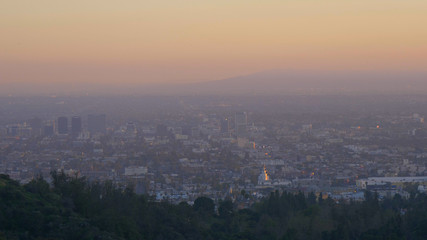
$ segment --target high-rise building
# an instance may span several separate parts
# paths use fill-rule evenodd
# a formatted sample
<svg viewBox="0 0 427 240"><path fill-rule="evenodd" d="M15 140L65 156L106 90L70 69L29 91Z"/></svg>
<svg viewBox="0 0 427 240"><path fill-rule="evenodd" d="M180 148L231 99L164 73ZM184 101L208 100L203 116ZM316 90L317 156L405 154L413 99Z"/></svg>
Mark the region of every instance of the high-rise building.
<svg viewBox="0 0 427 240"><path fill-rule="evenodd" d="M13 124L15 125L7 126L7 132L8 136L13 136L11 137L19 136L20 129L19 125Z"/></svg>
<svg viewBox="0 0 427 240"><path fill-rule="evenodd" d="M229 119L228 118L224 118L222 119L221 120L220 125L220 129L221 133L228 133L229 131L230 126L229 121Z"/></svg>
<svg viewBox="0 0 427 240"><path fill-rule="evenodd" d="M52 136L54 133L54 126L51 124L47 124L49 125L45 125L43 129L43 134L46 136Z"/></svg>
<svg viewBox="0 0 427 240"><path fill-rule="evenodd" d="M88 114L88 130L91 134L98 133L105 133L106 131L106 116L105 114L101 114L97 115L90 114L89 116Z"/></svg>
<svg viewBox="0 0 427 240"><path fill-rule="evenodd" d="M80 116L73 116L71 120L71 132L73 136L78 136L82 131L82 120Z"/></svg>
<svg viewBox="0 0 427 240"><path fill-rule="evenodd" d="M239 137L246 136L247 132L247 116L246 112L237 112L235 115L235 131L237 136Z"/></svg>
<svg viewBox="0 0 427 240"><path fill-rule="evenodd" d="M58 126L57 130L58 134L68 134L68 118L64 116L58 117L58 121L57 119L58 125L56 126Z"/></svg>
<svg viewBox="0 0 427 240"><path fill-rule="evenodd" d="M29 120L28 119L28 123L32 130L32 135L36 135L36 136L41 134L42 132L42 120L39 118L35 117Z"/></svg>

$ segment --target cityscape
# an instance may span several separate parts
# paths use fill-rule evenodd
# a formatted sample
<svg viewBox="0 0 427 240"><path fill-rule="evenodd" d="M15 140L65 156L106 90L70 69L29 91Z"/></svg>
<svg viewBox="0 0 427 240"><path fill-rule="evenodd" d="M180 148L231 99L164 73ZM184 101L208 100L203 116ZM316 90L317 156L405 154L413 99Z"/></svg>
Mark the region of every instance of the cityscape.
<svg viewBox="0 0 427 240"><path fill-rule="evenodd" d="M337 201L344 200L363 201L365 189L376 190L381 198L392 197L396 194L408 198L410 194L407 189L408 184L417 184L417 191L424 192L427 185L426 150L427 130L424 122L426 97L387 97L371 109L361 106L358 113L351 109L327 109L326 102L347 99L342 96L330 100L325 97L295 97L305 101L320 101L313 106L316 111L292 103L283 108L281 102L286 101L286 97L274 97L267 103L254 103L250 97L246 105L236 105L246 99L235 98L227 99L202 97L167 99L162 103L151 102L156 112L139 112L142 118L127 116L110 110L110 114L98 112L85 115L67 114L67 109L75 108L76 101L83 105L85 100L77 100L73 98L45 98L43 108L50 109L57 104L57 109L48 112L28 113L20 118L8 115L0 129L1 145L0 171L23 184L39 176L49 180L53 170L85 178L91 181L111 181L119 187L133 186L137 194L149 194L157 201L166 201L177 203L184 201L192 204L199 196L207 196L217 201L230 197L241 208L246 208L275 190L321 194ZM6 110L26 107L23 98L8 98L8 104L1 107ZM146 100L136 97L122 100L123 108L145 108L137 106ZM403 101L413 105L413 112L406 108L395 108L394 102ZM356 97L350 107L357 107L365 101ZM167 112L168 104L177 105L175 112ZM102 108L110 101L99 97L99 101L105 101L96 107ZM380 112L374 110L377 106L383 108Z"/></svg>
<svg viewBox="0 0 427 240"><path fill-rule="evenodd" d="M372 240L427 240L427 27L427 0L388 1L384 0L263 0L222 0L208 1L184 0L150 1L77 0L69 1L45 0L40 1L22 0L0 2L0 240Z"/></svg>

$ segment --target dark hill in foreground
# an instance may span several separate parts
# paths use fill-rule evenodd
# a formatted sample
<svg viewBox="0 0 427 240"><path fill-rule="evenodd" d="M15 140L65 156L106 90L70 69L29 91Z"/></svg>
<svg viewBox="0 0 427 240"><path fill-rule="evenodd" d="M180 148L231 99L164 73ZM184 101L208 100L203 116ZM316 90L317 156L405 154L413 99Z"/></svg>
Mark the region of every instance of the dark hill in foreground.
<svg viewBox="0 0 427 240"><path fill-rule="evenodd" d="M250 209L236 210L231 200L220 202L216 213L214 203L211 199L203 197L197 199L193 206L183 203L177 205L153 202L149 197L136 195L130 188L120 189L108 182L88 184L83 178L68 177L61 173L53 173L53 188L42 179L37 179L25 185L20 185L5 175L0 175L0 239L284 239L427 239L427 196L423 194L411 197L408 201L397 196L391 200L379 201L374 194L366 192L366 202L343 204L338 204L329 199L317 201L313 193L306 197L301 193L296 194L276 192Z"/></svg>

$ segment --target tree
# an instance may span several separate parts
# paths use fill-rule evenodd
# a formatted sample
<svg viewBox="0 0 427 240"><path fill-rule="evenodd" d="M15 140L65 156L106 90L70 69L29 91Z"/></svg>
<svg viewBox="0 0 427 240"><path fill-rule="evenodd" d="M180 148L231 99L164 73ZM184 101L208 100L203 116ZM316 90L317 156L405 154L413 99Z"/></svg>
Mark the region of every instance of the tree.
<svg viewBox="0 0 427 240"><path fill-rule="evenodd" d="M316 204L316 197L314 193L312 192L311 192L308 194L307 201L309 205L313 205Z"/></svg>
<svg viewBox="0 0 427 240"><path fill-rule="evenodd" d="M215 205L212 199L205 197L200 197L196 199L193 206L193 209L198 212L203 214L214 215Z"/></svg>
<svg viewBox="0 0 427 240"><path fill-rule="evenodd" d="M231 200L224 200L226 201L221 201L219 205L218 212L220 217L226 219L230 219L232 217L233 213L233 204Z"/></svg>

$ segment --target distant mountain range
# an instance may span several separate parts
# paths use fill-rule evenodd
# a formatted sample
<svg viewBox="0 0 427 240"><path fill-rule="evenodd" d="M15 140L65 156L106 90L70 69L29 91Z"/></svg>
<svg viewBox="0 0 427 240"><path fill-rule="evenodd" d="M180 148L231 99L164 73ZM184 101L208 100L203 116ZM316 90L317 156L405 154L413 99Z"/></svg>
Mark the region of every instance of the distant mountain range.
<svg viewBox="0 0 427 240"><path fill-rule="evenodd" d="M70 83L69 86L50 84L47 86L42 86L36 83L26 84L14 84L4 85L1 87L0 94L7 94L10 92L16 94L50 94L54 93L63 94L63 93L74 94L94 93L103 94L139 94L162 95L261 95L300 94L427 94L427 72L377 71L295 71L271 70L248 75L213 81L184 84L166 84L134 85L123 83L117 83L116 85L96 84L77 85Z"/></svg>
<svg viewBox="0 0 427 240"><path fill-rule="evenodd" d="M351 71L338 71L334 72L328 71L294 71L272 70L248 75L213 81L169 86L163 85L152 86L145 89L147 92L163 94L190 94L195 95L214 94L227 95L234 94L241 95L254 94L258 95L283 94L374 94L378 93L389 94L422 94L427 93L427 72L403 72Z"/></svg>

